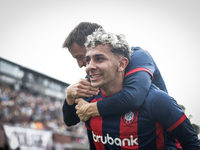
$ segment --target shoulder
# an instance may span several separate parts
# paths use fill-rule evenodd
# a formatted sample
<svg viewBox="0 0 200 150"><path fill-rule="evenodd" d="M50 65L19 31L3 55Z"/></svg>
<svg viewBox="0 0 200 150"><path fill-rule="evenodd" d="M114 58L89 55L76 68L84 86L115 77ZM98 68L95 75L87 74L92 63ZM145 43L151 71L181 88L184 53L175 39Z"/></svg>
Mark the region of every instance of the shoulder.
<svg viewBox="0 0 200 150"><path fill-rule="evenodd" d="M169 109L177 109L178 106L174 106L177 105L176 101L170 96L165 92L161 90L153 84L151 84L151 86L149 90L149 92L145 100L145 102L143 106L143 108L144 108L149 111L149 113L153 115L154 117L154 114L158 114L165 113L169 111L171 110Z"/></svg>
<svg viewBox="0 0 200 150"><path fill-rule="evenodd" d="M132 48L133 51L131 55L131 58L142 57L147 57L151 58L151 56L149 52L139 47L134 47L136 48Z"/></svg>
<svg viewBox="0 0 200 150"><path fill-rule="evenodd" d="M165 92L159 89L156 85L153 84L152 83L148 94L146 98L148 103L149 103L154 106L158 105L171 103L173 101L169 101L171 100L174 99Z"/></svg>
<svg viewBox="0 0 200 150"><path fill-rule="evenodd" d="M154 72L155 68L154 62L153 59L150 54L146 51L138 47L136 48L135 48L131 55L131 59L126 69L126 73L127 72L136 68L145 68L151 71L152 72Z"/></svg>
<svg viewBox="0 0 200 150"><path fill-rule="evenodd" d="M152 84L151 88L150 88L148 96L146 98L144 106L149 112L153 118L154 119L161 122L162 123L167 125L170 122L175 122L176 119L181 117L184 113L182 109L181 109L177 103L177 102L174 98L170 96L165 92L161 90L154 85Z"/></svg>

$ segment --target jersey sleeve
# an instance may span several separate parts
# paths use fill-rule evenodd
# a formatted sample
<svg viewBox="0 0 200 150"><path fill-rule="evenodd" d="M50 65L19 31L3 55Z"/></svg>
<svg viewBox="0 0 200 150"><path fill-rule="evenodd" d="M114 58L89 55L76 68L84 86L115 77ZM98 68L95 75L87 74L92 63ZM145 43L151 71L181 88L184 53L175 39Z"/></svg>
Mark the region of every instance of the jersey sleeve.
<svg viewBox="0 0 200 150"><path fill-rule="evenodd" d="M164 127L166 129L171 133L173 137L177 139L181 145L182 148L185 149L192 149L190 150L200 149L200 141L199 141L194 129L186 116L183 111L179 106L175 100L167 94L165 93L164 95L162 92L158 94L156 98L154 98L152 102L148 104L149 106L150 104L151 108L150 112L152 112L151 117L162 124Z"/></svg>
<svg viewBox="0 0 200 150"><path fill-rule="evenodd" d="M102 117L119 115L124 114L127 112L138 109L144 102L145 98L146 97L150 87L152 79L153 79L153 74L155 70L155 68L152 57L146 52L142 50L137 50L132 53L131 57L131 61L129 63L127 67L125 76L123 89L117 93L107 98L106 97L104 101L98 101L97 104L98 110L100 114Z"/></svg>
<svg viewBox="0 0 200 150"><path fill-rule="evenodd" d="M150 105L151 110L149 111L152 112L150 115L151 118L156 120L154 121L158 121L164 125L166 129L168 129L172 130L182 123L186 118L186 117L182 109L180 108L175 100L167 94L161 91L160 92L154 93L147 97L152 99L150 100L152 101L147 102L147 105ZM147 98L146 102L148 100Z"/></svg>
<svg viewBox="0 0 200 150"><path fill-rule="evenodd" d="M140 48L136 48L132 54L131 55L131 60L128 65L126 69L126 74L129 73L130 73L136 69L140 69L141 70L146 71L151 74L152 78L156 70L156 67L154 61L152 57L147 51L143 50ZM152 79L153 81L153 78Z"/></svg>
<svg viewBox="0 0 200 150"><path fill-rule="evenodd" d="M200 150L200 142L193 127L190 122L188 118L186 118L181 124L171 130L170 131L173 136L181 143L181 147L185 150L185 149L188 150Z"/></svg>
<svg viewBox="0 0 200 150"><path fill-rule="evenodd" d="M76 113L75 105L76 106L75 102L73 105L68 105L67 101L66 100L65 98L64 103L62 108L63 118L63 119L66 125L69 126L75 125L80 122L80 120L77 114ZM94 98L94 96L88 98L86 97L83 98L83 99L88 102L91 102Z"/></svg>
<svg viewBox="0 0 200 150"><path fill-rule="evenodd" d="M66 125L69 126L75 125L80 122L80 120L77 114L76 115L76 110L75 108L76 104L70 105L69 106L67 102L65 98L64 103L62 109L63 115L63 119Z"/></svg>

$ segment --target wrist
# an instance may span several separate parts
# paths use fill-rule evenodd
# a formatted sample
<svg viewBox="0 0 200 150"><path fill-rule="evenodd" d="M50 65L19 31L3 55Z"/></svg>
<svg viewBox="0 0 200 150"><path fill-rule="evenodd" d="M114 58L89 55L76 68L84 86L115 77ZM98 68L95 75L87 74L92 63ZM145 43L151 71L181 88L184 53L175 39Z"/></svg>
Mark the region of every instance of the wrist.
<svg viewBox="0 0 200 150"><path fill-rule="evenodd" d="M71 97L67 97L66 100L68 104L69 105L73 105L75 102L75 98Z"/></svg>
<svg viewBox="0 0 200 150"><path fill-rule="evenodd" d="M99 111L98 113L97 102L93 102L95 103L90 103L90 105L87 110L86 112L90 117L95 116L100 116Z"/></svg>

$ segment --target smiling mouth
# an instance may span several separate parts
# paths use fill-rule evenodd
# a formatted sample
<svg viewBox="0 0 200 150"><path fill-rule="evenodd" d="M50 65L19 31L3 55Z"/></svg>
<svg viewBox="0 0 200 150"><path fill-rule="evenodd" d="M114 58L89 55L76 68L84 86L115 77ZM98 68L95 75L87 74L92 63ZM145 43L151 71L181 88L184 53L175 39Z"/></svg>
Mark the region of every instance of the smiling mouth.
<svg viewBox="0 0 200 150"><path fill-rule="evenodd" d="M102 75L91 75L90 77L93 79L98 77Z"/></svg>

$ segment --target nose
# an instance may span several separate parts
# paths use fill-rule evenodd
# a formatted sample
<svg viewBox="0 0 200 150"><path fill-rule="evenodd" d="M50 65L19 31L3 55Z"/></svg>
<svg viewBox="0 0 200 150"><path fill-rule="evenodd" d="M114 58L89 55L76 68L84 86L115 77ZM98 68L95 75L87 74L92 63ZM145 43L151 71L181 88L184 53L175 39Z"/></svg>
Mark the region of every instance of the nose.
<svg viewBox="0 0 200 150"><path fill-rule="evenodd" d="M90 62L86 65L86 71L88 74L88 72L96 69L96 67L95 63L91 58Z"/></svg>
<svg viewBox="0 0 200 150"><path fill-rule="evenodd" d="M82 66L86 67L86 62L85 62L81 60L77 60L77 62L80 68L84 67Z"/></svg>

